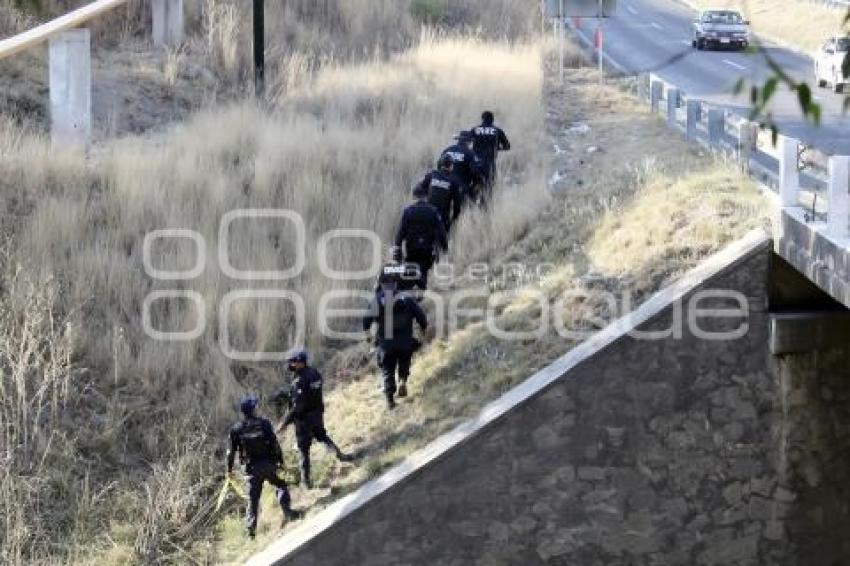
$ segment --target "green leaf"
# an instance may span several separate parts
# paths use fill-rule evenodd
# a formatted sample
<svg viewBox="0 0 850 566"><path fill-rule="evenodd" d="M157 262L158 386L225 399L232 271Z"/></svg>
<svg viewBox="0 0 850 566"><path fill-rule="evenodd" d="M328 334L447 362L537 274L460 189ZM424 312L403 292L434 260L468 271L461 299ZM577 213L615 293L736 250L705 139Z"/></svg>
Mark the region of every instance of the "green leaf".
<svg viewBox="0 0 850 566"><path fill-rule="evenodd" d="M736 95L740 94L743 90L745 83L744 78L739 78L736 82L733 89L735 95Z"/></svg>
<svg viewBox="0 0 850 566"><path fill-rule="evenodd" d="M800 83L797 87L797 91L798 99L800 106L804 113L804 114L808 115L809 111L812 101L811 95L811 91L809 87L806 83Z"/></svg>
<svg viewBox="0 0 850 566"><path fill-rule="evenodd" d="M778 77L771 77L764 85L762 88L762 104L766 105L771 98L774 94L778 85Z"/></svg>
<svg viewBox="0 0 850 566"><path fill-rule="evenodd" d="M816 126L820 124L821 120L822 112L820 105L816 103L812 103L810 107L810 111L812 118L813 122Z"/></svg>

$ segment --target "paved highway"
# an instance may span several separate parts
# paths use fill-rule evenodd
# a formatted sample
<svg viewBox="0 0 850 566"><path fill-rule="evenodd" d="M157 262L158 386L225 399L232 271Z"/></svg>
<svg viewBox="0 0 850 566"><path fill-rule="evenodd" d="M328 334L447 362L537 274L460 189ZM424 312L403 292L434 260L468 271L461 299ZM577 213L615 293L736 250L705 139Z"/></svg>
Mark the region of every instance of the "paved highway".
<svg viewBox="0 0 850 566"><path fill-rule="evenodd" d="M760 85L771 74L763 56L732 51L697 51L691 47L692 23L696 15L695 11L673 0L619 0L616 16L603 20L602 25L607 62L613 62L622 72L633 73L652 71L667 81L677 85L690 96L725 106L744 117L749 110L749 94L736 97L732 92L735 83L741 77ZM803 121L795 94L785 89L777 92L771 110L782 132L831 154L850 155L850 118L842 113L843 96L834 94L830 89L819 89L814 82L812 62L808 56L785 48L769 45L768 52L787 72L798 80L807 80L823 110L822 125L817 128ZM600 21L596 19L583 19L577 32L590 42ZM669 60L677 55L684 56L670 64Z"/></svg>

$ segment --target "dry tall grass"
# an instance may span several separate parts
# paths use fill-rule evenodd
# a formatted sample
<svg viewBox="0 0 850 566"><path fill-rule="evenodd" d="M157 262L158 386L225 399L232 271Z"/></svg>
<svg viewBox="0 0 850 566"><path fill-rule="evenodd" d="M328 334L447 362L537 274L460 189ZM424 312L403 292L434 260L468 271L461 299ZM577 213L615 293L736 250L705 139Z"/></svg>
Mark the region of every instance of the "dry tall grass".
<svg viewBox="0 0 850 566"><path fill-rule="evenodd" d="M169 134L148 138L129 138L99 147L91 158L52 149L47 140L5 124L0 131L0 191L4 213L2 229L14 238L9 262L40 290L50 282L60 299L48 311L81 322L73 335L72 368L85 368L84 379L69 391L74 411L61 412L49 430L80 431L73 444L62 443L67 459L45 450L39 468L16 472L35 483L56 483L53 502L64 510L61 521L52 507L39 506L5 524L0 539L9 561L148 562L180 559L184 552L204 553L194 542L210 534L209 500L213 483L214 449L233 414L233 402L243 390L269 391L280 383L273 367L235 364L221 353L217 340L217 307L225 293L234 289L282 287L278 284L233 281L222 274L215 254L221 215L243 208L288 208L300 212L307 222L307 270L283 287L299 292L313 317L321 293L344 285L367 289L370 281L336 283L321 276L316 267L315 241L329 228L371 229L388 243L412 185L459 130L476 122L482 108L493 108L517 145L503 161L505 187L489 218L469 218L458 232L456 257L463 262L486 256L516 237L546 202L540 132L543 121L540 51L536 46L426 36L415 49L386 61L379 58L356 66L327 65L268 110L246 102L201 114ZM209 246L207 267L198 278L185 283L155 282L142 269L142 245L146 233L156 228L187 228L201 232ZM192 343L159 343L142 332L142 304L152 289L192 289L203 295L209 329ZM245 349L286 350L291 313L270 301L236 303L229 318L234 342ZM274 270L291 262L287 229L277 222L235 224L228 246L235 266ZM192 328L198 313L183 304L154 309L155 326L172 330ZM194 248L178 244L153 246L159 269L187 269L195 260ZM334 268L364 268L364 246L355 243L333 249ZM320 360L329 345L320 339L314 318L308 319L308 342ZM10 501L10 510L26 507L21 496ZM27 303L11 295L18 313ZM18 399L4 394L3 403Z"/></svg>
<svg viewBox="0 0 850 566"><path fill-rule="evenodd" d="M846 8L832 7L826 4L814 1L796 0L687 0L692 4L701 8L730 7L740 10L751 23L754 31L789 43L808 51L813 51L820 47L829 36L842 35L842 23L847 12Z"/></svg>

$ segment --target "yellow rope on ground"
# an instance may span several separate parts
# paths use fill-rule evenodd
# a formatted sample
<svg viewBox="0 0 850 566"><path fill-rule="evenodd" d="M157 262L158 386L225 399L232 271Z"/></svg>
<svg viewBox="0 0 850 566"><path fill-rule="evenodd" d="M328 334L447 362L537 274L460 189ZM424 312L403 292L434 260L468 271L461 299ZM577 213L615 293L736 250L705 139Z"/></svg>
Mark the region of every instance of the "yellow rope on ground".
<svg viewBox="0 0 850 566"><path fill-rule="evenodd" d="M226 499L228 491L232 490L239 498L245 500L247 497L241 485L236 481L232 475L227 475L225 478L216 503L215 512L218 512L224 503Z"/></svg>

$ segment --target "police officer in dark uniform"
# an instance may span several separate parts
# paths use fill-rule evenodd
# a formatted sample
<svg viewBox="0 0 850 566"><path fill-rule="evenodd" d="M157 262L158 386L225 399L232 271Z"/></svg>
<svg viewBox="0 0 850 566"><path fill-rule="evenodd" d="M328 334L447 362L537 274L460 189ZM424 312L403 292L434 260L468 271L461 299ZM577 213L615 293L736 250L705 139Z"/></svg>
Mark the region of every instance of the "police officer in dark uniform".
<svg viewBox="0 0 850 566"><path fill-rule="evenodd" d="M463 200L471 202L476 200L476 187L483 182L483 176L478 159L472 151L471 146L473 138L470 131L461 131L456 137L456 143L442 151L442 156L448 155L453 160L453 167L452 172L461 185Z"/></svg>
<svg viewBox="0 0 850 566"><path fill-rule="evenodd" d="M298 449L301 457L300 469L302 485L308 488L312 487L310 476L310 449L313 439L325 444L328 449L333 452L337 459L344 462L351 461L351 457L341 451L328 435L323 420L324 407L322 390L323 386L322 375L315 369L307 365L308 355L305 350L298 350L287 358L288 367L295 375L290 392L290 408L282 422L281 429L294 423Z"/></svg>
<svg viewBox="0 0 850 566"><path fill-rule="evenodd" d="M482 123L472 129L473 151L482 164L482 169L486 178L485 186L484 203L489 199L492 193L492 188L496 180L496 160L499 151L509 151L511 147L508 138L502 129L494 125L494 115L490 110L482 113Z"/></svg>
<svg viewBox="0 0 850 566"><path fill-rule="evenodd" d="M428 193L425 187L420 184L413 189L413 196L417 199L414 203L406 207L403 212L400 225L395 238L395 260L410 264L415 264L418 269L418 276L409 287L418 287L423 290L427 289L428 274L438 256L439 252L446 250L448 246L446 230L441 216L438 210L427 201Z"/></svg>
<svg viewBox="0 0 850 566"><path fill-rule="evenodd" d="M426 175L418 185L428 190L428 200L439 212L443 220L446 233L450 232L451 226L460 213L462 206L462 190L458 181L452 173L453 159L447 155L442 155L438 161L438 168Z"/></svg>
<svg viewBox="0 0 850 566"><path fill-rule="evenodd" d="M378 362L384 377L384 392L389 410L395 408L396 380L396 370L398 374L398 397L407 397L407 382L410 372L411 360L416 344L413 334L413 326L414 320L423 331L427 329L428 321L424 312L413 298L403 293L398 292L399 279L404 270L403 266L384 266L379 279L380 287L373 298L363 319L363 329L368 332L372 328L373 324L377 324Z"/></svg>
<svg viewBox="0 0 850 566"><path fill-rule="evenodd" d="M238 453L247 475L249 504L246 516L246 524L248 536L253 539L256 532L259 502L264 483L268 482L276 488L277 499L286 520L295 520L303 514L290 508L290 495L284 480L280 479L277 474L278 467L283 463L282 452L270 422L256 415L257 397L250 396L242 399L239 406L244 418L232 427L229 434L230 446L227 455L227 474L232 476L235 457Z"/></svg>

